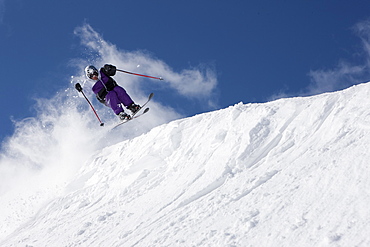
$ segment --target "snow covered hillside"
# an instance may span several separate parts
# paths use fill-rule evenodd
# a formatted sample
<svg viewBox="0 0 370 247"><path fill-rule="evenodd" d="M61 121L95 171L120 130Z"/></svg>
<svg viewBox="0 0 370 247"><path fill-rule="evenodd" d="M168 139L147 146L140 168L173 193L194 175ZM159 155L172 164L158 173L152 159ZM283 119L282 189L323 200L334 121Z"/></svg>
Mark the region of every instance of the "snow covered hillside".
<svg viewBox="0 0 370 247"><path fill-rule="evenodd" d="M53 198L28 220L20 223L13 232L9 232L0 239L0 246L211 246L370 246L370 151L370 83L352 87L343 91L309 97L284 99L262 104L238 104L228 108L175 121L159 126L140 136L105 148L90 158L72 181L65 185L58 197ZM13 205L15 211L23 205L21 201ZM9 215L3 222L9 225L12 219Z"/></svg>

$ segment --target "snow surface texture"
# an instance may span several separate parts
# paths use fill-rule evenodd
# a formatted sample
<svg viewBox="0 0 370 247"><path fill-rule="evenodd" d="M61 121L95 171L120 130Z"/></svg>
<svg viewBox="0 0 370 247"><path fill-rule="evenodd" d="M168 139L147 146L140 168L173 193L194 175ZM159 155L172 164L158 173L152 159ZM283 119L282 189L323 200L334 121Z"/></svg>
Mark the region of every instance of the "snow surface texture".
<svg viewBox="0 0 370 247"><path fill-rule="evenodd" d="M58 188L47 188L61 191L45 205L40 205L33 216L19 221L16 228L10 216L2 218L0 246L370 246L370 151L370 83L355 86L343 91L308 97L284 99L262 104L238 104L228 108L175 121L159 126L144 134L103 149L88 160L72 181ZM15 212L22 207L23 201L11 202ZM1 204L9 207L9 203L2 198ZM13 226L12 232L6 231L6 226ZM34 198L44 195L35 193Z"/></svg>

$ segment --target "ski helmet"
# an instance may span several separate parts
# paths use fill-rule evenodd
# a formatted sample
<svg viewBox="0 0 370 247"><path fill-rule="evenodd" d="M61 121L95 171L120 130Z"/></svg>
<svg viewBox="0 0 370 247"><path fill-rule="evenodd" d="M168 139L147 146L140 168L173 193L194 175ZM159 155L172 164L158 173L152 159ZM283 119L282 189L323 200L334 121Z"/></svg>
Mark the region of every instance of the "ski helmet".
<svg viewBox="0 0 370 247"><path fill-rule="evenodd" d="M93 75L99 76L98 75L98 70L92 65L90 65L85 68L85 72L86 76L90 79L92 79Z"/></svg>

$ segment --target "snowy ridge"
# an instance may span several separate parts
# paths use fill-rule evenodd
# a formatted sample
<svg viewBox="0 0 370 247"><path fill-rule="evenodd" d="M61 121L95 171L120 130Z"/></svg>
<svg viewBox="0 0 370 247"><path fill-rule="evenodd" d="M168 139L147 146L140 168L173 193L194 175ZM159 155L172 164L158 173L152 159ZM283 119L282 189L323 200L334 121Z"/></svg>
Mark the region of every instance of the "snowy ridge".
<svg viewBox="0 0 370 247"><path fill-rule="evenodd" d="M54 199L37 213L32 220L20 227L4 240L0 240L1 246L370 246L370 192L369 150L370 138L370 83L352 87L343 91L302 98L283 99L263 104L238 104L228 108L179 120L160 126L141 136L106 148L89 160L74 180L65 186L63 196Z"/></svg>

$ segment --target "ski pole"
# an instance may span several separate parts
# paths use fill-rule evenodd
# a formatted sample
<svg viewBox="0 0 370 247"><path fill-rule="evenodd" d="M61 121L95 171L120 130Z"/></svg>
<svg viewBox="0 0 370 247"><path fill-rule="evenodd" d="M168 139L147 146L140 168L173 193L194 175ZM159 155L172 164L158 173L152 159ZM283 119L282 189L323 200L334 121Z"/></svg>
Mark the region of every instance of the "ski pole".
<svg viewBox="0 0 370 247"><path fill-rule="evenodd" d="M163 78L161 77L155 77L147 75L140 74L131 72L118 69L115 69L118 71L130 74L139 76L146 77L154 79L163 80Z"/></svg>
<svg viewBox="0 0 370 247"><path fill-rule="evenodd" d="M75 86L76 90L82 93L82 94L89 104L91 108L95 114L100 123L100 126L104 126L104 124L99 117L93 106L84 93L82 88L80 84L78 82Z"/></svg>

